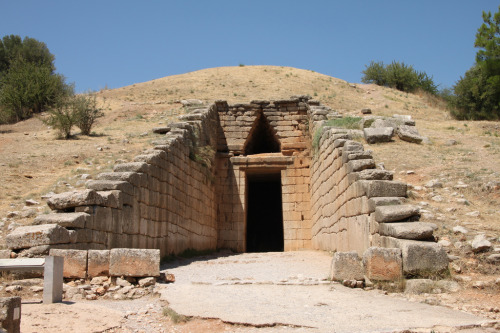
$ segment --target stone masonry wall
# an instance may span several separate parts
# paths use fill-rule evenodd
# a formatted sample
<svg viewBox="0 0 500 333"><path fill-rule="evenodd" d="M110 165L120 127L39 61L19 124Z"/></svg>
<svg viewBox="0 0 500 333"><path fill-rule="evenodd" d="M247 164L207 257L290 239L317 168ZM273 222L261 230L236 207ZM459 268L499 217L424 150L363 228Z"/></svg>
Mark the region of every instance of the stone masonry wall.
<svg viewBox="0 0 500 333"><path fill-rule="evenodd" d="M180 118L184 122L170 123L170 131L162 138L154 142L155 146L136 157L133 162L115 165L113 172L100 174L97 179L89 181L86 185L88 189L58 194L49 199L48 204L56 213L38 216L35 220L36 226L26 227L8 236L7 242L10 248L17 250L30 247L32 255L42 254L52 248L86 249L137 248L160 249L162 255L181 252L186 249L215 249L217 245L216 204L213 163L215 154L216 135L218 123L215 107L196 110Z"/></svg>

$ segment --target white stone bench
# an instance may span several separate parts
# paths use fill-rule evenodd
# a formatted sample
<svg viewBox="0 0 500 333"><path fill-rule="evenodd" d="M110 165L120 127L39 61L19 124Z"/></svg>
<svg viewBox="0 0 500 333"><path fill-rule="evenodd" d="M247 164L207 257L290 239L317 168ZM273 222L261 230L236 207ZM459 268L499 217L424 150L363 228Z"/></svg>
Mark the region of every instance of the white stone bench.
<svg viewBox="0 0 500 333"><path fill-rule="evenodd" d="M44 270L44 275L43 303L53 303L62 301L63 283L63 267L64 261L63 257L48 256L44 258L30 258L8 259L0 259L0 271L27 271Z"/></svg>

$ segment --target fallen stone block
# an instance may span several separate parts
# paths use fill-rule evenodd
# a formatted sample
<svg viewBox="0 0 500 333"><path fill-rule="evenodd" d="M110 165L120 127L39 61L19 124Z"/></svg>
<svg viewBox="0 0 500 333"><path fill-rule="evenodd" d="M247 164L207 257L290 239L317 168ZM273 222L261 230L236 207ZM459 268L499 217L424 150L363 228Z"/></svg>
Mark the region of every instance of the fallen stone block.
<svg viewBox="0 0 500 333"><path fill-rule="evenodd" d="M385 127L381 128L366 128L363 130L365 139L367 143L371 144L378 143L386 142L390 142L394 133L394 129L391 127Z"/></svg>
<svg viewBox="0 0 500 333"><path fill-rule="evenodd" d="M160 250L156 249L136 249L118 248L110 250L110 265L109 272L111 276L140 277L145 277L152 276L157 277L159 276L160 254Z"/></svg>
<svg viewBox="0 0 500 333"><path fill-rule="evenodd" d="M369 280L386 281L395 281L401 279L403 275L402 266L402 250L397 248L392 248L370 247L363 253L363 265L365 269L365 275Z"/></svg>
<svg viewBox="0 0 500 333"><path fill-rule="evenodd" d="M101 276L109 276L110 258L110 250L88 250L88 266L87 273L90 278Z"/></svg>
<svg viewBox="0 0 500 333"><path fill-rule="evenodd" d="M4 332L13 333L20 333L21 311L21 297L14 296L16 297L0 297L0 324L1 328L0 331Z"/></svg>
<svg viewBox="0 0 500 333"><path fill-rule="evenodd" d="M85 190L78 190L52 195L47 201L48 206L53 210L65 210L69 208L73 208L79 206L101 205L103 203L103 199L95 190L91 189L87 189Z"/></svg>
<svg viewBox="0 0 500 333"><path fill-rule="evenodd" d="M350 252L336 252L333 257L332 262L332 269L331 276L333 280L341 281L342 280L355 280L359 281L364 279L364 275L361 258L360 258L355 250Z"/></svg>
<svg viewBox="0 0 500 333"><path fill-rule="evenodd" d="M399 239L422 240L431 239L433 236L433 232L437 229L437 225L432 223L420 222L405 222L403 223L381 223L379 226L379 231L380 235L393 237Z"/></svg>
<svg viewBox="0 0 500 333"><path fill-rule="evenodd" d="M392 180L393 178L393 173L389 171L385 170L377 169L368 169L358 172L358 179L367 180Z"/></svg>
<svg viewBox="0 0 500 333"><path fill-rule="evenodd" d="M46 224L44 225L40 225L20 227L11 232L6 238L7 247L11 249L19 249L28 248L41 245L48 245L69 243L70 239L68 230L56 224Z"/></svg>
<svg viewBox="0 0 500 333"><path fill-rule="evenodd" d="M400 127L399 125L396 131L398 136L401 140L413 143L417 143L418 144L422 142L423 141L423 137L419 135L418 131L417 130L414 126L401 125Z"/></svg>
<svg viewBox="0 0 500 333"><path fill-rule="evenodd" d="M396 222L403 221L408 219L419 215L419 207L412 205L390 205L386 206L380 206L376 207L375 212L375 217L376 221L381 222L379 223Z"/></svg>
<svg viewBox="0 0 500 333"><path fill-rule="evenodd" d="M59 225L63 227L78 228L85 228L86 220L90 219L90 215L86 213L80 212L73 212L71 213L56 213L40 215L35 218L33 223L34 225L49 224L55 224Z"/></svg>
<svg viewBox="0 0 500 333"><path fill-rule="evenodd" d="M63 278L86 278L87 266L87 250L58 249L51 249L49 255L54 256L64 257Z"/></svg>

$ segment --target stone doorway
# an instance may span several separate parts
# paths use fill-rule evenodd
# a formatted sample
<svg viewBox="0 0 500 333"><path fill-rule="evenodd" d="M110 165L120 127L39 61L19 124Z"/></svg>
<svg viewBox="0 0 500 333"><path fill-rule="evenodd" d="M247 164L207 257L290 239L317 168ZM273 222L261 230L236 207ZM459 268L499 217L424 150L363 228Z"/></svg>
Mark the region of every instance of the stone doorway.
<svg viewBox="0 0 500 333"><path fill-rule="evenodd" d="M275 171L263 173L247 173L247 200L246 229L246 252L277 252L284 251L284 240L283 221L282 198L281 173L279 169Z"/></svg>

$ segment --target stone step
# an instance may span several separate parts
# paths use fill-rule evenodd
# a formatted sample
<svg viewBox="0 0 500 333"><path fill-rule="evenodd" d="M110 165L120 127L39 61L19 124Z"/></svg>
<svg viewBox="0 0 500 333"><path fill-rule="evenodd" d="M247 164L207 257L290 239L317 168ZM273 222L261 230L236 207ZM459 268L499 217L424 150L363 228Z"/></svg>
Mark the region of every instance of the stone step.
<svg viewBox="0 0 500 333"><path fill-rule="evenodd" d="M56 213L46 214L40 215L35 218L33 223L34 225L49 224L55 224L59 225L63 227L78 228L84 228L87 220L91 218L89 214L82 212L72 212L70 213Z"/></svg>
<svg viewBox="0 0 500 333"><path fill-rule="evenodd" d="M379 231L380 235L384 236L388 236L400 239L421 240L432 239L433 231L437 229L436 225L432 223L420 222L405 222L403 223L381 223L379 226Z"/></svg>
<svg viewBox="0 0 500 333"><path fill-rule="evenodd" d="M449 262L448 256L444 248L437 243L393 238L394 237L381 236L380 240L383 247L392 248L399 248L402 250L403 264L403 273L407 276L425 276L423 277L441 275L447 271Z"/></svg>
<svg viewBox="0 0 500 333"><path fill-rule="evenodd" d="M413 217L418 218L419 214L419 207L412 205L390 205L388 206L380 206L376 207L375 212L375 217L376 221L381 223L398 222L403 222L408 219Z"/></svg>

